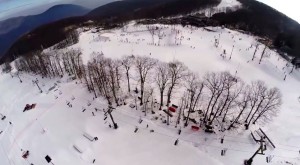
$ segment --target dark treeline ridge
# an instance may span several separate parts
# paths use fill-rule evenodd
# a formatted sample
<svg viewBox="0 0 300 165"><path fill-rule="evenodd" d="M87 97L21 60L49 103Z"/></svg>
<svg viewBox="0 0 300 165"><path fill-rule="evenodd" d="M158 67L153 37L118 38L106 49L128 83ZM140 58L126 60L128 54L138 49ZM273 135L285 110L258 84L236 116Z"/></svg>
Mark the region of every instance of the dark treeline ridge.
<svg viewBox="0 0 300 165"><path fill-rule="evenodd" d="M264 4L257 1L249 0L237 0L243 4L243 8L233 12L225 13L221 13L215 14L211 19L216 20L222 25L232 25L241 30L253 33L255 35L262 37L267 37L273 41L273 45L279 50L293 56L300 56L300 25L295 21L291 19L285 15L270 7Z"/></svg>
<svg viewBox="0 0 300 165"><path fill-rule="evenodd" d="M85 20L80 17L76 17L72 18L69 18L59 21L42 26L36 29L30 33L22 37L15 43L13 45L6 54L0 61L0 63L2 63L6 61L10 61L14 60L17 56L30 54L32 52L37 51L43 48L47 48L56 44L66 39L74 30L75 29L80 26L82 21Z"/></svg>
<svg viewBox="0 0 300 165"><path fill-rule="evenodd" d="M169 0L165 1L155 0L148 0L144 1L134 0L129 0L125 1L119 1L108 4L95 9L89 13L85 16L81 17L76 17L65 19L52 23L42 26L34 30L28 34L22 37L16 42L13 45L0 61L0 63L7 61L12 61L16 56L29 54L30 52L40 50L41 46L45 48L52 46L61 41L67 38L69 32L85 24L84 23L90 20L94 21L96 25L101 25L107 28L111 28L122 25L122 24L131 20L146 18L157 18L163 16L167 16L176 15L182 13L188 13L189 11L196 10L202 8L219 4L221 0L189 0L185 1L179 0Z"/></svg>
<svg viewBox="0 0 300 165"><path fill-rule="evenodd" d="M176 24L180 23L184 25L181 19L167 19L168 16L181 15L187 14L194 10L198 10L202 8L211 8L219 4L221 0L186 0L150 1L129 0L125 1L118 1L100 7L92 11L83 17L76 17L62 20L40 27L28 34L22 37L14 44L0 61L1 64L5 61L11 61L15 56L28 54L29 53L40 49L49 47L67 38L69 32L83 25L89 20L94 21L94 25L106 28L113 28L118 26L122 26L129 21L140 19L151 19L150 23L162 23L166 22ZM223 26L246 31L263 38L268 38L271 42L267 44L276 48L281 54L286 53L293 56L298 57L300 56L300 25L283 14L264 4L253 0L237 0L243 4L242 8L235 11L223 13L218 13L202 22L202 26Z"/></svg>

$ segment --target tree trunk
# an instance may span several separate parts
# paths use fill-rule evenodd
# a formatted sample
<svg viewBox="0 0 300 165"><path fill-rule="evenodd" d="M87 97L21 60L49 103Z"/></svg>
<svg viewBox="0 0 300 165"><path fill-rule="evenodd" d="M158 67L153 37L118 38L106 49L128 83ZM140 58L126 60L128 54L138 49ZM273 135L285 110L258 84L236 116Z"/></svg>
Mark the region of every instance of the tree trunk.
<svg viewBox="0 0 300 165"><path fill-rule="evenodd" d="M213 93L210 99L208 106L207 106L204 118L204 122L206 123L206 120L209 109L212 101L214 97L214 93Z"/></svg>
<svg viewBox="0 0 300 165"><path fill-rule="evenodd" d="M254 60L256 52L257 52L258 48L259 45L256 45L255 51L252 58L252 62Z"/></svg>
<svg viewBox="0 0 300 165"><path fill-rule="evenodd" d="M141 93L140 97L141 95L140 102L140 106L144 105L143 104L143 100L144 90L144 83L142 79L141 80L141 90L140 88L141 92Z"/></svg>
<svg viewBox="0 0 300 165"><path fill-rule="evenodd" d="M163 90L161 88L160 93L160 106L159 110L161 110L163 105Z"/></svg>
<svg viewBox="0 0 300 165"><path fill-rule="evenodd" d="M89 77L91 84L91 88L94 94L95 98L97 98L97 96L94 85L91 74L89 72Z"/></svg>
<svg viewBox="0 0 300 165"><path fill-rule="evenodd" d="M171 85L171 86L168 91L167 98L167 104L166 104L168 107L171 101L171 96L174 85Z"/></svg>
<svg viewBox="0 0 300 165"><path fill-rule="evenodd" d="M259 104L258 104L256 109L252 115L249 121L248 120L248 125L250 125L250 123L254 116L257 112L259 109L261 105L264 100L265 99L262 99Z"/></svg>
<svg viewBox="0 0 300 165"><path fill-rule="evenodd" d="M216 104L218 101L218 100L222 93L222 91L218 93L217 97L214 102L211 109L210 114L208 118L209 119L210 119L212 114L214 110L214 108Z"/></svg>
<svg viewBox="0 0 300 165"><path fill-rule="evenodd" d="M233 126L239 119L246 108L248 106L244 105L242 109L238 115L235 119L229 126L227 129L228 130L230 130Z"/></svg>
<svg viewBox="0 0 300 165"><path fill-rule="evenodd" d="M190 104L189 107L188 114L186 118L186 121L184 125L186 127L188 124L190 114L192 110L193 101L194 99L194 94L195 93L191 94Z"/></svg>
<svg viewBox="0 0 300 165"><path fill-rule="evenodd" d="M259 64L261 64L261 62L264 56L266 48L268 47L266 45L261 55L261 57L259 61Z"/></svg>
<svg viewBox="0 0 300 165"><path fill-rule="evenodd" d="M254 104L253 104L249 113L247 116L246 121L245 119L245 123L247 123L250 116L251 115L254 108L256 104L256 100Z"/></svg>
<svg viewBox="0 0 300 165"><path fill-rule="evenodd" d="M130 85L129 74L129 70L126 70L127 81L128 87L128 91L130 94Z"/></svg>

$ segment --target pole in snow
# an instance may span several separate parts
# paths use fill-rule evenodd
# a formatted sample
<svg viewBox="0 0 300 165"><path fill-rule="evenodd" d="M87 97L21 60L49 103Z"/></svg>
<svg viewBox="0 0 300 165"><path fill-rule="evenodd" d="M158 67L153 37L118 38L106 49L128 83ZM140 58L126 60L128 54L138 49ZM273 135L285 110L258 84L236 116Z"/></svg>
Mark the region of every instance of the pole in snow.
<svg viewBox="0 0 300 165"><path fill-rule="evenodd" d="M114 109L110 104L107 112L109 115L112 121L114 128L115 129L119 128L118 127L117 122L116 124L111 113L112 111L112 109Z"/></svg>
<svg viewBox="0 0 300 165"><path fill-rule="evenodd" d="M234 49L234 44L232 48L232 49L229 60L231 60L233 51Z"/></svg>
<svg viewBox="0 0 300 165"><path fill-rule="evenodd" d="M39 85L38 84L39 80L38 82L38 79L31 81L36 84L41 93L43 92Z"/></svg>
<svg viewBox="0 0 300 165"><path fill-rule="evenodd" d="M19 71L17 74L18 79L19 78L21 84L23 82L20 77L19 75Z"/></svg>

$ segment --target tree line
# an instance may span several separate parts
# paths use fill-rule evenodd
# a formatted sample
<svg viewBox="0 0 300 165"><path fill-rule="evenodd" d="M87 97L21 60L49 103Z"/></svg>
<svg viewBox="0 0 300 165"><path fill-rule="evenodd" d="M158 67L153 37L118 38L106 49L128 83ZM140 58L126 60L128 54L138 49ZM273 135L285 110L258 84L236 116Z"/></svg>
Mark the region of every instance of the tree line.
<svg viewBox="0 0 300 165"><path fill-rule="evenodd" d="M25 72L49 78L62 77L66 75L78 80L86 86L88 91L94 95L94 98L100 97L104 97L109 105L122 106L128 97L134 97L132 93L136 93L139 105L146 115L149 110L153 111L153 100L157 100L159 111L173 104L179 104L179 110L176 116L178 117L176 125L183 121L184 126L191 124L199 124L199 126L211 126L216 127L222 131L233 129L243 125L247 130L250 125L259 122L264 123L272 118L280 110L281 102L281 93L278 88L268 88L266 84L262 81L254 81L249 84L244 83L238 76L234 75L227 71L219 72L210 72L201 77L196 73L191 71L180 61L163 62L146 56L124 56L119 59L113 59L105 57L102 53L94 53L92 59L85 65L82 60L82 54L80 49L67 49L66 51L60 52L56 50L48 52L37 51L28 56L18 58L15 62L15 68L20 72ZM133 89L133 81L139 84ZM9 68L6 63L5 68ZM196 113L197 118L193 117Z"/></svg>

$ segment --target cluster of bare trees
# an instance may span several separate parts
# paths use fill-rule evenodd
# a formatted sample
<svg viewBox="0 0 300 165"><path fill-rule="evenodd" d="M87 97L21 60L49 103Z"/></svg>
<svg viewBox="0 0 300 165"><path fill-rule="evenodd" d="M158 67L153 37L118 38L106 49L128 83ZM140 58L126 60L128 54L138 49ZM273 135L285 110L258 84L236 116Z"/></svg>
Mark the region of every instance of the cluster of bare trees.
<svg viewBox="0 0 300 165"><path fill-rule="evenodd" d="M150 34L152 38L152 43L150 44L155 45L156 45L160 46L161 44L160 42L166 35L163 30L164 28L165 27L151 25L147 25L147 29ZM157 34L158 39L158 43L156 44L154 39Z"/></svg>
<svg viewBox="0 0 300 165"><path fill-rule="evenodd" d="M152 44L154 44L154 37L156 33L156 31L158 28L158 27L150 25L149 26L148 24L147 29L151 35L152 39Z"/></svg>
<svg viewBox="0 0 300 165"><path fill-rule="evenodd" d="M160 110L164 104L164 95L166 94L167 99L166 104L168 107L171 102L172 95L175 89L180 86L183 85L182 81L184 77L188 76L188 68L181 62L177 61L173 61L168 63L161 62L157 63L156 67L155 68L155 81L159 90L160 96Z"/></svg>
<svg viewBox="0 0 300 165"><path fill-rule="evenodd" d="M2 71L3 73L7 73L11 72L12 68L9 62L4 62L6 63L3 63L2 67Z"/></svg>
<svg viewBox="0 0 300 165"><path fill-rule="evenodd" d="M84 78L88 88L88 90L93 92L96 98L99 96L102 96L107 99L109 105L113 104L114 101L117 106L121 105L122 97L121 98L122 94L120 83L121 75L121 68L122 64L120 60L113 60L109 58L106 58L102 55L98 55L98 56L88 63L85 73L86 73Z"/></svg>
<svg viewBox="0 0 300 165"><path fill-rule="evenodd" d="M261 54L259 58L259 63L260 65L262 61L265 57L266 58L270 56L270 53L268 49L266 48L269 48L265 45ZM254 61L255 57L256 59L256 54L258 50L260 45L262 44L258 43L255 43L255 51L254 52L251 60ZM252 48L252 45L251 46Z"/></svg>
<svg viewBox="0 0 300 165"><path fill-rule="evenodd" d="M43 77L50 77L48 78L62 76L65 74L72 75L74 75L81 80L83 73L82 71L83 65L81 57L81 51L78 49L72 49L62 53L58 53L54 51L47 53L43 53L39 51L33 53L27 56L23 56L16 60L15 62L15 66L18 71L22 71L40 75Z"/></svg>
<svg viewBox="0 0 300 165"><path fill-rule="evenodd" d="M56 49L62 49L74 44L78 43L79 41L79 32L76 30L70 32L69 33L66 39L60 42L53 47Z"/></svg>
<svg viewBox="0 0 300 165"><path fill-rule="evenodd" d="M96 98L100 96L105 97L109 105L114 105L119 106L125 103L124 97L131 95L132 89L131 85L134 79L138 83L134 91L139 95L140 107L146 112L151 99L151 108L153 112L153 100L158 98L159 110L163 109L166 106L170 106L170 103L175 104L179 103L179 107L177 125L183 118L184 125L188 126L189 122L193 120L193 122L201 126L211 125L218 126L218 129L224 131L244 124L247 130L250 124L254 124L261 119L265 121L269 119L278 111L281 104L281 96L280 91L276 88L268 89L265 83L261 81L254 81L250 85L246 85L239 77L233 75L228 72L208 73L202 78L197 74L190 71L183 63L178 61L162 62L152 58L144 56L125 56L120 59L113 59L107 58L102 54L95 54L94 58L84 65L82 61L81 52L79 49L70 49L60 53L54 51L46 53L36 52L29 56L20 58L14 63L18 71L28 72L41 75L49 78L67 75L80 80L94 96ZM174 92L178 95L183 97L174 97ZM190 118L197 113L197 118Z"/></svg>
<svg viewBox="0 0 300 165"><path fill-rule="evenodd" d="M157 61L155 59L143 56L137 56L135 60L135 65L137 72L139 76L140 88L140 105L143 105L144 100L143 96L144 98L145 83L146 83L149 76L150 70L156 65Z"/></svg>
<svg viewBox="0 0 300 165"><path fill-rule="evenodd" d="M278 88L274 88L268 89L265 83L261 81L255 81L250 84L252 85L247 85L239 78L230 74L229 72L222 72L218 73L207 73L204 77L202 81L193 74L189 74L186 82L187 86L188 97L183 97L186 101L184 106L188 108L188 115L184 117L186 118L185 127L187 125L190 113L195 112L197 107L200 115L200 126L207 125L211 125L218 126L219 130L226 131L224 130L229 130L243 124L247 130L250 124L255 124L258 120L265 121L269 120L274 115L277 113L281 105L281 94Z"/></svg>
<svg viewBox="0 0 300 165"><path fill-rule="evenodd" d="M152 40L151 44L154 45L161 46L161 40L165 37L167 37L167 35L164 30L167 28L163 26L147 25L147 29L151 36ZM171 30L171 34L169 35L174 35L174 45L179 45L181 44L184 37L181 31L181 30L176 29L174 24ZM157 39L157 44L155 41L155 36Z"/></svg>

